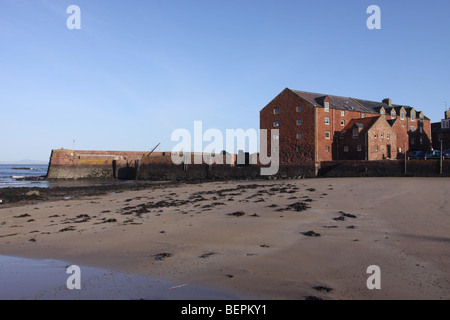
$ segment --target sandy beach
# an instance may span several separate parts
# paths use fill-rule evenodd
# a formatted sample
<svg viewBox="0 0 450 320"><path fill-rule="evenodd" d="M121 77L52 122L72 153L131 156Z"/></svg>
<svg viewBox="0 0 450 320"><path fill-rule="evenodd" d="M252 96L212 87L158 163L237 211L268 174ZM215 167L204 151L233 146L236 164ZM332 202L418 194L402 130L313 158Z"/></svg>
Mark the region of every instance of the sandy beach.
<svg viewBox="0 0 450 320"><path fill-rule="evenodd" d="M140 190L118 190L102 195L85 196L73 199L58 199L13 207L0 206L0 255L69 261L73 264L104 268L114 271L147 276L185 285L202 286L223 290L242 298L303 300L308 298L333 299L450 299L450 235L449 178L338 178L330 179L206 182L196 184L156 185ZM372 265L379 266L381 273L381 289L368 290L366 283L368 278L367 268Z"/></svg>

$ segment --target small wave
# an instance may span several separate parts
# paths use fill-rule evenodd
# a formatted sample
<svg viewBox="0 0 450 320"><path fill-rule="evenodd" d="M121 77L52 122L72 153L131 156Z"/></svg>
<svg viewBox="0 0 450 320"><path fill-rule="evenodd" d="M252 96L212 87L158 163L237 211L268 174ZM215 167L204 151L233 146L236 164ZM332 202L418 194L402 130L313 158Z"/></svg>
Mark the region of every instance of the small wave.
<svg viewBox="0 0 450 320"><path fill-rule="evenodd" d="M26 177L24 176L13 176L15 175L11 176L12 178L16 180L19 179L23 179Z"/></svg>

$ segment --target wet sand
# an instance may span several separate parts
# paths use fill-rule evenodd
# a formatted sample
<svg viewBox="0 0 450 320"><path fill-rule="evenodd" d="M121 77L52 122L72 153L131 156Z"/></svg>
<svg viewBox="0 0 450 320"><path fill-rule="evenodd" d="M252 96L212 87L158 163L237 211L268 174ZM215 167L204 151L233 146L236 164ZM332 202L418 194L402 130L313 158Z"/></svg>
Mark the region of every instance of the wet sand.
<svg viewBox="0 0 450 320"><path fill-rule="evenodd" d="M40 203L9 207L0 207L0 254L4 255L69 261L73 264L105 268L112 271L140 275L193 286L198 285L233 293L236 297L262 299L450 299L450 220L448 178L340 178L331 179L207 182L195 184L157 185L138 190L110 190L105 194L85 194L66 200L48 199ZM369 290L365 284L369 276L366 272L370 265L379 265L381 272L381 290Z"/></svg>
<svg viewBox="0 0 450 320"><path fill-rule="evenodd" d="M0 256L0 270L2 277L0 295L0 300L125 300L202 300L206 299L227 300L241 299L240 297L223 291L215 290L206 287L181 284L162 280L140 275L121 273L99 268L80 266L80 285L79 289L67 287L67 281L75 282L70 277L75 273L66 271L71 264L63 261L45 259L41 260L4 256Z"/></svg>

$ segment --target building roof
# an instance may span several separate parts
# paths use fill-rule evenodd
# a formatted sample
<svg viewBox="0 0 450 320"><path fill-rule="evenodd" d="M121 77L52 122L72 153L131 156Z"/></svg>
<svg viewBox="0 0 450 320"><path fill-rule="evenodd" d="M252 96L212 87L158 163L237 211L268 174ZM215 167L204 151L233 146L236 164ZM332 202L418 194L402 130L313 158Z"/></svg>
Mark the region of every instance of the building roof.
<svg viewBox="0 0 450 320"><path fill-rule="evenodd" d="M340 110L357 111L355 112L369 113L380 114L380 109L383 107L388 115L392 110L393 108L399 116L402 106L406 112L406 116L410 117L411 112L414 108L408 106L398 105L394 104L390 105L386 103L353 98L317 93L315 93L297 90L290 90L309 102L314 105L323 107L325 98L328 97L330 101L332 108ZM420 111L416 111L416 113L420 113ZM426 116L425 119L429 120Z"/></svg>
<svg viewBox="0 0 450 320"><path fill-rule="evenodd" d="M357 102L353 99L349 97L345 97L315 93L296 90L290 90L309 102L314 105L323 107L325 98L328 97L332 108L342 110L356 111L360 112L377 113L373 110L368 109Z"/></svg>
<svg viewBox="0 0 450 320"><path fill-rule="evenodd" d="M351 132L353 127L357 126L361 129L358 133L363 134L369 130L373 125L380 117L366 117L368 118L351 119L344 128L341 132L344 134L346 133L350 133Z"/></svg>

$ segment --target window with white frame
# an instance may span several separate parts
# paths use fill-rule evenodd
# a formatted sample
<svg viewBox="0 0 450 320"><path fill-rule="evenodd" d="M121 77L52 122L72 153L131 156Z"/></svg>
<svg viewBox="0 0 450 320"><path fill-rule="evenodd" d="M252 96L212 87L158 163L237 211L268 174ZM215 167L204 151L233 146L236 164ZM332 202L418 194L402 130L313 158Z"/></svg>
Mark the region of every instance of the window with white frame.
<svg viewBox="0 0 450 320"><path fill-rule="evenodd" d="M361 113L361 118L365 118L365 114L363 113Z"/></svg>
<svg viewBox="0 0 450 320"><path fill-rule="evenodd" d="M329 146L325 146L325 150L326 152L330 152L330 147Z"/></svg>
<svg viewBox="0 0 450 320"><path fill-rule="evenodd" d="M324 105L325 112L329 112L329 102L325 102Z"/></svg>
<svg viewBox="0 0 450 320"><path fill-rule="evenodd" d="M345 120L341 120L341 126L345 126Z"/></svg>
<svg viewBox="0 0 450 320"><path fill-rule="evenodd" d="M411 121L415 121L415 113L411 113Z"/></svg>
<svg viewBox="0 0 450 320"><path fill-rule="evenodd" d="M330 119L327 117L325 117L325 124L328 125L330 124Z"/></svg>
<svg viewBox="0 0 450 320"><path fill-rule="evenodd" d="M405 113L403 112L402 111L400 116L402 121L403 119L404 121L405 115Z"/></svg>
<svg viewBox="0 0 450 320"><path fill-rule="evenodd" d="M344 117L345 115L345 111L341 111L341 116Z"/></svg>
<svg viewBox="0 0 450 320"><path fill-rule="evenodd" d="M326 131L325 133L325 137L326 139L330 139L331 135L329 131Z"/></svg>
<svg viewBox="0 0 450 320"><path fill-rule="evenodd" d="M414 132L415 130L415 126L411 126L411 131Z"/></svg>

